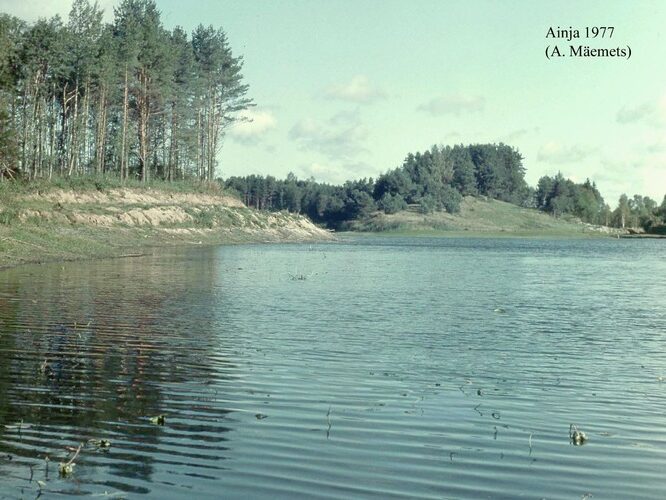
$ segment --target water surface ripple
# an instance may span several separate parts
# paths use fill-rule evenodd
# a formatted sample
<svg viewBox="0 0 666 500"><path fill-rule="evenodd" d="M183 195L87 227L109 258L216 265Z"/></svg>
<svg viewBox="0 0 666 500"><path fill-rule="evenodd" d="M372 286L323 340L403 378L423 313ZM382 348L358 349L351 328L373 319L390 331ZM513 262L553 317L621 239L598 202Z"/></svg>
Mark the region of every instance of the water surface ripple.
<svg viewBox="0 0 666 500"><path fill-rule="evenodd" d="M338 244L249 246L182 250L168 255L98 262L21 267L0 273L0 499L68 495L168 498L591 498L665 498L666 455L666 245L661 241L498 239L356 238ZM72 475L60 477L57 466L83 444ZM583 447L570 444L568 425L577 424L590 438ZM165 415L164 426L153 422L157 415ZM110 448L98 446L99 440L109 440Z"/></svg>

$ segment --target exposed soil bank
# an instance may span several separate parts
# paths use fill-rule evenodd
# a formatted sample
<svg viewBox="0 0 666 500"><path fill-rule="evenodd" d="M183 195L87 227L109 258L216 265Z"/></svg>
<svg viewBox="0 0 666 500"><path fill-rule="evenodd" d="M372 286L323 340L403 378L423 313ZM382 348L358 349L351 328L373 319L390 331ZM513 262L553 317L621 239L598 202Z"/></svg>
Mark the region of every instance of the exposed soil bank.
<svg viewBox="0 0 666 500"><path fill-rule="evenodd" d="M176 192L147 188L116 188L109 191L53 189L42 192L14 193L0 192L0 268L24 263L125 256L140 253L150 253L164 247L179 245L200 245L254 242L290 242L334 239L331 233L316 226L304 216L285 213L269 213L248 209L239 200L224 194Z"/></svg>

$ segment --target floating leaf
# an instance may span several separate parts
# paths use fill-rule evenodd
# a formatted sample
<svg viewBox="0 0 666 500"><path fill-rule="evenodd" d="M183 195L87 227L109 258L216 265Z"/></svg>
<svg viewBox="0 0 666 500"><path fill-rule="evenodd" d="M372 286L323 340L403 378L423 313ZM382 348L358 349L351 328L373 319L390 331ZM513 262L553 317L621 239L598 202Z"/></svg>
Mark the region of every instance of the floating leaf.
<svg viewBox="0 0 666 500"><path fill-rule="evenodd" d="M73 473L73 469L76 464L74 462L62 463L62 461L59 465L59 472L62 477L66 477L72 474Z"/></svg>
<svg viewBox="0 0 666 500"><path fill-rule="evenodd" d="M72 457L68 462L61 462L59 465L59 472L62 477L67 477L73 473L73 469L75 465L74 461L78 456L84 444L80 444L75 453Z"/></svg>
<svg viewBox="0 0 666 500"><path fill-rule="evenodd" d="M165 423L165 415L162 414L154 417L152 417L150 418L150 422L156 425L161 425L162 427Z"/></svg>
<svg viewBox="0 0 666 500"><path fill-rule="evenodd" d="M111 446L111 442L109 440L103 439L100 440L96 439L89 439L88 444L100 448L108 448Z"/></svg>
<svg viewBox="0 0 666 500"><path fill-rule="evenodd" d="M24 425L23 419L19 419L15 424L8 424L4 426L7 430L17 430L20 432L21 428L27 429L31 427L28 423Z"/></svg>
<svg viewBox="0 0 666 500"><path fill-rule="evenodd" d="M576 425L570 423L570 437L571 443L575 446L581 446L586 443L588 439L585 433L579 430Z"/></svg>

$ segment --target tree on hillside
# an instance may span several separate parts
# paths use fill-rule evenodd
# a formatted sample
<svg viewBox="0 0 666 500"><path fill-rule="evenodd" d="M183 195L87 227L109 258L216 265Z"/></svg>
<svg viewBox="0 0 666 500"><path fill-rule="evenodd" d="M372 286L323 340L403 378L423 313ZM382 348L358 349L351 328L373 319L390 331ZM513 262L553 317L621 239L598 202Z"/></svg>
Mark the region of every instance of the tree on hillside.
<svg viewBox="0 0 666 500"><path fill-rule="evenodd" d="M615 226L618 227L625 228L629 219L631 214L631 210L629 205L628 198L626 194L622 194L618 202L618 207L614 210L613 215L613 221Z"/></svg>
<svg viewBox="0 0 666 500"><path fill-rule="evenodd" d="M660 217L665 221L666 221L666 195L665 195L660 206L656 209L656 214Z"/></svg>
<svg viewBox="0 0 666 500"><path fill-rule="evenodd" d="M393 214L398 212L407 208L407 204L401 194L397 194L393 195L389 192L385 192L383 196L378 200L377 205L379 209L383 211L387 214Z"/></svg>
<svg viewBox="0 0 666 500"><path fill-rule="evenodd" d="M195 128L191 126L196 120L196 111L192 105L193 101L201 93L198 87L195 57L187 33L181 28L177 26L170 35L170 51L173 58L173 77L167 105L170 118L168 125L169 129L168 140L169 138L165 177L168 181L184 177L184 173L186 166L182 164L196 156L197 146L197 134Z"/></svg>
<svg viewBox="0 0 666 500"><path fill-rule="evenodd" d="M125 71L119 58L118 39L114 37L113 25L104 25L98 44L98 49L93 68L93 86L91 128L94 128L94 160L90 170L99 175L114 170L119 163L119 159L124 158L118 151L118 132L122 126L120 118L124 101L125 81Z"/></svg>
<svg viewBox="0 0 666 500"><path fill-rule="evenodd" d="M656 223L658 218L656 212L658 206L656 201L652 200L650 197L637 194L628 202L631 211L632 223L633 227L641 227L647 230Z"/></svg>
<svg viewBox="0 0 666 500"><path fill-rule="evenodd" d="M6 177L12 178L17 175L18 147L18 137L14 110L17 105L17 91L19 76L19 54L20 42L26 24L17 18L4 14L0 14L0 181Z"/></svg>
<svg viewBox="0 0 666 500"><path fill-rule="evenodd" d="M119 46L126 72L126 80L124 106L123 133L126 134L127 116L131 109L136 125L139 168L141 178L144 182L150 180L151 166L151 128L154 124L153 117L162 112L169 67L163 63L167 57L168 37L161 23L159 12L153 0L123 0L115 12L115 32L120 41ZM123 136L123 142L126 146L127 138ZM156 167L154 159L152 167Z"/></svg>
<svg viewBox="0 0 666 500"><path fill-rule="evenodd" d="M63 81L64 66L61 58L64 48L64 30L60 18L56 17L49 19L41 19L25 31L21 40L19 55L20 64L17 102L20 103L15 112L15 122L18 126L20 153L19 161L23 174L31 178L42 176L46 168L51 169L56 160L62 170L67 167L65 155L67 123L65 115L61 115L60 123L56 123L56 114L54 100L63 99L59 84Z"/></svg>
<svg viewBox="0 0 666 500"><path fill-rule="evenodd" d="M475 175L475 167L469 149L461 145L455 145L450 151L450 155L453 168L453 173L452 186L458 190L463 195L476 195L478 192Z"/></svg>
<svg viewBox="0 0 666 500"><path fill-rule="evenodd" d="M535 195L537 208L546 211L548 206L549 200L553 191L554 179L548 176L542 176L538 181L536 190Z"/></svg>
<svg viewBox="0 0 666 500"><path fill-rule="evenodd" d="M379 176L375 184L373 192L373 197L377 200L381 199L387 194L393 196L400 195L403 199L408 196L413 190L412 181L408 174L402 169L395 169Z"/></svg>
<svg viewBox="0 0 666 500"><path fill-rule="evenodd" d="M609 210L595 184L587 180L581 184L575 183L558 172L555 177L544 176L539 179L535 193L535 200L536 208L554 215L554 216L573 215L584 221L596 224L609 224Z"/></svg>
<svg viewBox="0 0 666 500"><path fill-rule="evenodd" d="M236 119L237 113L254 105L251 99L245 97L249 87L241 81L242 58L233 58L224 30L198 25L192 36L192 45L202 92L198 97L198 107L197 128L199 136L199 165L200 177L210 180L214 178L217 154L221 138L226 130Z"/></svg>
<svg viewBox="0 0 666 500"><path fill-rule="evenodd" d="M61 161L68 175L75 173L84 173L88 168L92 160L89 141L95 136L89 133L91 129L91 101L100 50L99 43L103 33L102 14L96 3L92 4L87 0L74 0L66 27L62 31L63 48L59 71L63 90L62 104L62 120L65 125L66 135L63 135L61 143L62 156Z"/></svg>
<svg viewBox="0 0 666 500"><path fill-rule="evenodd" d="M603 199L595 184L586 179L585 183L581 185L574 185L574 214L583 220L597 224L605 224L603 215L605 204Z"/></svg>

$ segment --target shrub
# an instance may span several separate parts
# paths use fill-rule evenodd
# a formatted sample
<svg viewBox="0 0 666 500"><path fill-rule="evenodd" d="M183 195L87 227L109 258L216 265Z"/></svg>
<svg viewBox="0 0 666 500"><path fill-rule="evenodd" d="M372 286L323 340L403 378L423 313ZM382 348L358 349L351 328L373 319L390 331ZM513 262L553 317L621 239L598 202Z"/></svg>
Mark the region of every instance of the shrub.
<svg viewBox="0 0 666 500"><path fill-rule="evenodd" d="M441 205L447 212L451 213L455 213L459 212L462 199L462 196L459 191L454 188L450 186L446 185L442 189L440 196Z"/></svg>
<svg viewBox="0 0 666 500"><path fill-rule="evenodd" d="M383 210L387 214L393 214L406 209L407 205L404 199L400 194L392 195L389 193L385 193L379 201L378 204L379 209Z"/></svg>
<svg viewBox="0 0 666 500"><path fill-rule="evenodd" d="M14 208L6 207L0 210L0 224L5 225L9 225L16 221L18 221L19 217L19 211Z"/></svg>
<svg viewBox="0 0 666 500"><path fill-rule="evenodd" d="M195 224L201 226L208 228L213 228L215 224L216 220L215 214L210 210L206 210L204 209L199 211L193 215Z"/></svg>
<svg viewBox="0 0 666 500"><path fill-rule="evenodd" d="M427 195L420 198L419 203L420 204L419 208L419 212L423 214L429 214L435 211L437 204L435 199L431 195Z"/></svg>

